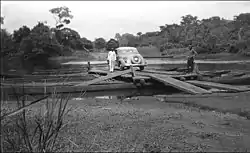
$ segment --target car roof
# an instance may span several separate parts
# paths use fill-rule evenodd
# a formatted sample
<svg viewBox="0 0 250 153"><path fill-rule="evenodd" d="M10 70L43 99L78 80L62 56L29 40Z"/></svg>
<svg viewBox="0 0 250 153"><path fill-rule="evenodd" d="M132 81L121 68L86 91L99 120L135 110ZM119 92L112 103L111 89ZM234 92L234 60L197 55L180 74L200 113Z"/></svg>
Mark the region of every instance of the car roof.
<svg viewBox="0 0 250 153"><path fill-rule="evenodd" d="M124 49L125 50L130 49L134 50L134 49L138 50L134 47L120 47L116 49L119 50L123 50Z"/></svg>

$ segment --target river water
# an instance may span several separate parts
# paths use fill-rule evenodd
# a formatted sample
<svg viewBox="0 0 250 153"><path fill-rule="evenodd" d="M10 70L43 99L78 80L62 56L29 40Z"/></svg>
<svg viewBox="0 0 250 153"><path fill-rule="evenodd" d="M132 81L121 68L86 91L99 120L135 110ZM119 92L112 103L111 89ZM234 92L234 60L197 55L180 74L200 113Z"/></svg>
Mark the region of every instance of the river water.
<svg viewBox="0 0 250 153"><path fill-rule="evenodd" d="M195 63L200 64L232 64L239 63L237 64L242 63L250 63L250 60L241 60L227 61L223 61L207 60L195 60ZM181 60L165 59L166 60L162 59L147 59L147 63L150 65L157 64L186 64L186 60ZM71 62L63 63L61 64L63 65L85 65L89 62L85 61L69 61ZM108 62L106 61L90 61L90 63L95 65L96 64L105 64Z"/></svg>

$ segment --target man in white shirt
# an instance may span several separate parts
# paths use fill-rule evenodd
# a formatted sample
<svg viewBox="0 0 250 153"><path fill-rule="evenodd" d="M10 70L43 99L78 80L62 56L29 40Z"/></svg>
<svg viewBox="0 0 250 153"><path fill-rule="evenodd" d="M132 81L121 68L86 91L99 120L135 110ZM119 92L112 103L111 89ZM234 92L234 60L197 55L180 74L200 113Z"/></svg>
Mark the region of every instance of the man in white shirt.
<svg viewBox="0 0 250 153"><path fill-rule="evenodd" d="M114 72L114 68L116 59L116 54L114 50L115 49L110 49L112 50L108 52L108 58L107 58L109 66L109 70L111 73Z"/></svg>

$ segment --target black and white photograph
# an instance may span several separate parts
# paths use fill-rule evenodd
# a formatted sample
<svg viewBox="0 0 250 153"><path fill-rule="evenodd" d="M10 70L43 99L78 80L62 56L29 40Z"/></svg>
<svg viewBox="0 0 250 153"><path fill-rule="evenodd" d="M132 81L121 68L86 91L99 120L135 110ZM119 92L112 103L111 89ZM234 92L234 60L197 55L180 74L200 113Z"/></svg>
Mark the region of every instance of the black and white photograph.
<svg viewBox="0 0 250 153"><path fill-rule="evenodd" d="M1 79L1 131L0 152L28 152L32 153L43 152L146 152L152 153L169 152L250 152L250 20L250 1L167 1L162 0L150 1L95 1L76 1L23 1L1 0L1 69L0 73Z"/></svg>

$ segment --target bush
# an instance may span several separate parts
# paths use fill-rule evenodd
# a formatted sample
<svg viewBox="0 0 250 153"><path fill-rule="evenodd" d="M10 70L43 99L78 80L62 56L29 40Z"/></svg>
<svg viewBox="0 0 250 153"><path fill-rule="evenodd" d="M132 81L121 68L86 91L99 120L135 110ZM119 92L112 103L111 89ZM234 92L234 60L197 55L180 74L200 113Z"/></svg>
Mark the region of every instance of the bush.
<svg viewBox="0 0 250 153"><path fill-rule="evenodd" d="M25 99L26 95L22 96L24 100L17 99L17 107L16 111L10 110L9 105L1 109L1 124L2 124L1 128L3 132L1 136L2 140L3 148L2 148L4 152L52 152L56 151L56 145L61 142L58 142L59 131L60 132L64 125L63 120L64 122L64 117L68 112L67 105L69 98L57 97L59 96L53 93L51 101L47 100L43 101L43 107L37 108L37 110L25 110L17 111L28 105ZM31 104L35 104L39 102L41 103L46 97L37 100L30 103Z"/></svg>

